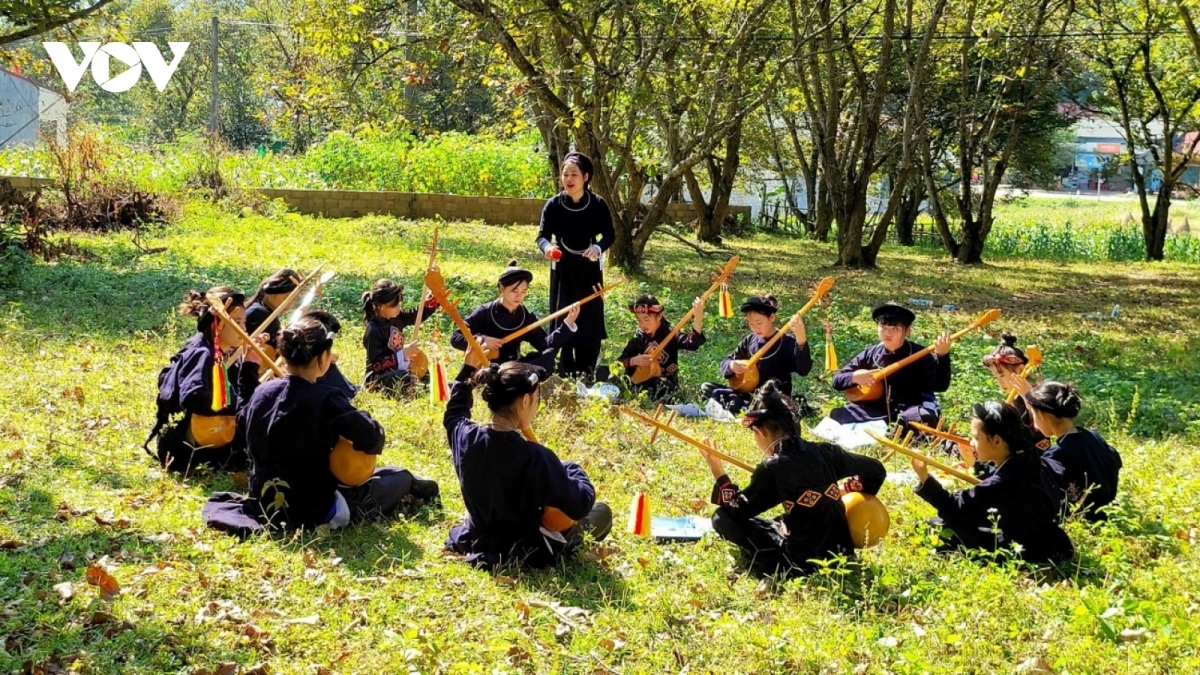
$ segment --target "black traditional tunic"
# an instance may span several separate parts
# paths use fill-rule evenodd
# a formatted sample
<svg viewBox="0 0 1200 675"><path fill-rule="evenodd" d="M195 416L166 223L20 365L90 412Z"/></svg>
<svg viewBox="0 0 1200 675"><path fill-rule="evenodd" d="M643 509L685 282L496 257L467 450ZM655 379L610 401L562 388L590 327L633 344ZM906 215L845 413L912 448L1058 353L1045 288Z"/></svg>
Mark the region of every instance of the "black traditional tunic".
<svg viewBox="0 0 1200 675"><path fill-rule="evenodd" d="M392 387L408 379L409 361L403 353L404 341L403 329L415 324L418 308L403 309L396 317L389 320L376 319L368 320L362 342L366 355L366 364L364 386L381 385L385 387ZM425 304L424 316L428 316L437 310L438 306L436 300L432 299Z"/></svg>
<svg viewBox="0 0 1200 675"><path fill-rule="evenodd" d="M518 431L502 431L471 422L473 402L472 387L467 381L476 369L464 366L453 385L444 418L454 465L468 513L466 521L452 529L446 544L446 549L465 555L470 563L488 567L513 558L535 568L551 564L562 551L541 534L540 525L544 508L551 505L575 520L581 520L590 513L595 502L595 490L583 469L574 463L562 461L548 448L527 440Z"/></svg>
<svg viewBox="0 0 1200 675"><path fill-rule="evenodd" d="M771 379L776 380L781 390L790 396L792 392L792 374L807 375L812 369L811 351L807 342L799 346L794 336L789 333L783 335L771 350L758 360L756 366L759 373L759 384L755 391ZM714 399L732 413L738 414L750 404L754 393L740 393L723 383L705 383L700 390L704 399ZM764 346L774 335L763 338L749 332L739 343L733 352L722 361L720 368L722 375L729 379L733 379L732 363L736 360L748 360Z"/></svg>
<svg viewBox="0 0 1200 675"><path fill-rule="evenodd" d="M1074 509L1078 505L1089 520L1102 520L1105 516L1097 510L1112 502L1116 497L1122 460L1118 452L1098 432L1078 427L1077 430L1062 437L1043 455L1060 463L1063 468L1063 488L1069 509Z"/></svg>
<svg viewBox="0 0 1200 675"><path fill-rule="evenodd" d="M1058 525L1059 487L1045 461L1040 461L1027 469L1011 457L979 484L967 490L950 493L931 475L915 490L916 494L936 508L940 522L955 533L950 544L989 550L1011 547L1015 543L1024 548L1021 557L1030 562L1056 562L1068 559L1075 553L1071 541ZM993 532L993 517L999 532Z"/></svg>
<svg viewBox="0 0 1200 675"><path fill-rule="evenodd" d="M936 401L935 392L945 392L949 388L952 374L950 353L941 357L931 353L888 376L883 382L884 393L879 399L848 404L833 410L830 415L831 419L842 424L877 420L898 421L918 421L935 426L940 416L940 410ZM922 345L907 341L895 352L891 352L882 344L875 345L861 352L833 376L832 384L835 390L844 391L854 387L852 380L855 370L874 370L888 366L924 349Z"/></svg>
<svg viewBox="0 0 1200 675"><path fill-rule="evenodd" d="M247 331L254 331L253 335L265 332L269 336L268 343L273 349L278 349L277 341L281 328L281 323L278 317L274 318L269 325L261 325L274 311L261 302L256 302L246 308L246 323Z"/></svg>
<svg viewBox="0 0 1200 675"><path fill-rule="evenodd" d="M562 253L561 259L551 263L549 302L550 313L555 312L593 293L593 286L603 284L603 272L599 261L594 262L583 257L583 253L595 243L604 252L616 241L609 207L603 199L589 190L585 194L581 204L574 203L564 192L548 200L543 209L536 243L543 252L553 244L558 246ZM604 298L599 298L582 306L577 321L579 336L576 341L598 344L608 337L604 320ZM555 321L555 327L563 322L561 318Z"/></svg>
<svg viewBox="0 0 1200 675"><path fill-rule="evenodd" d="M811 353L807 342L799 346L793 334L787 333L781 337L774 347L760 358L756 365L759 372L760 386L773 378L778 382L783 393L790 395L792 391L792 373L805 377L811 371L812 365ZM733 378L732 363L736 360L748 360L756 353L775 335L764 337L751 333L741 339L734 352L723 360L720 367L722 375L727 378Z"/></svg>
<svg viewBox="0 0 1200 675"><path fill-rule="evenodd" d="M278 352L278 340L281 329L281 323L279 318L273 319L270 324L263 326L263 322L274 311L261 302L257 302L250 305L246 310L246 324L249 331L256 331L256 333L268 333L268 344ZM357 393L355 388L340 371L337 364L333 362L325 375L320 378L319 382L336 388L342 391L347 397L351 398Z"/></svg>
<svg viewBox="0 0 1200 675"><path fill-rule="evenodd" d="M711 501L719 506L713 518L714 529L724 537L738 544L754 557L751 564L755 571L765 574L796 571L807 573L815 569L810 560L826 560L836 555L855 556L844 505L840 498L839 480L857 475L863 493L873 495L882 487L887 471L879 460L842 450L834 445L789 438L780 443L778 452L757 465L747 487L741 490L725 475L716 480ZM775 522L755 517L782 503L784 515Z"/></svg>
<svg viewBox="0 0 1200 675"><path fill-rule="evenodd" d="M679 332L663 350L659 357L659 363L662 369L663 375L632 386L633 392L650 391L655 398L669 396L678 390L678 364L680 350L696 351L707 341L704 333L693 330ZM624 367L626 376L632 376L636 368L629 363L632 358L650 352L660 344L670 332L672 327L663 320L655 334L650 334L640 331L626 344L619 360Z"/></svg>
<svg viewBox="0 0 1200 675"><path fill-rule="evenodd" d="M232 391L226 407L220 410L212 410L213 392L212 372L214 363L213 342L199 332L190 338L160 374L158 400L160 420L165 422L164 413L169 416L180 410L184 414L176 423L168 425L158 438L158 459L173 470L185 471L199 463L217 465L235 471L246 465L244 436L239 425L233 441L225 446L194 449L187 436L193 415L214 416L234 416L250 397L258 386L259 364L242 361L236 362L226 370Z"/></svg>
<svg viewBox="0 0 1200 675"><path fill-rule="evenodd" d="M496 299L478 306L463 319L474 336L486 336L501 339L538 321L538 316L521 304L513 313L503 306L500 300ZM518 339L504 345L499 351L499 357L493 362L500 363L517 360L549 360L548 363L537 363L544 367L553 368L553 351L571 341L578 330L578 324L573 331L566 323L561 323L549 336L541 326L526 333ZM450 337L451 346L461 351L467 350L466 338L457 328ZM520 350L521 343L527 343L537 352L522 359Z"/></svg>
<svg viewBox="0 0 1200 675"><path fill-rule="evenodd" d="M247 447L252 461L249 487L251 495L262 504L273 522L285 522L292 526L310 526L328 522L332 516L338 482L330 470L329 457L340 436L346 438L358 449L368 454L381 455L385 442L384 429L369 414L354 407L342 392L333 387L311 382L293 375L261 385L239 415L239 426L245 429ZM271 508L277 492L282 494L286 504L277 513Z"/></svg>

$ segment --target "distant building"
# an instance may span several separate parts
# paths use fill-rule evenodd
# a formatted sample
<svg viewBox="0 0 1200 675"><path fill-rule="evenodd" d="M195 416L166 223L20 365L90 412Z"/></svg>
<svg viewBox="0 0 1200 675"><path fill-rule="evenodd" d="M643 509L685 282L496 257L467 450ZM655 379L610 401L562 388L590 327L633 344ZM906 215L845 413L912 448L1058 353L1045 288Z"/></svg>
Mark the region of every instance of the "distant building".
<svg viewBox="0 0 1200 675"><path fill-rule="evenodd" d="M60 142L66 142L67 107L64 94L42 86L16 73L0 69L0 150L18 144L36 144L40 134L52 135Z"/></svg>
<svg viewBox="0 0 1200 675"><path fill-rule="evenodd" d="M1104 176L1104 183L1100 186L1105 190L1126 190L1132 188L1132 179L1126 156L1128 151L1123 131L1118 121L1080 109L1072 104L1062 104L1059 111L1074 118L1072 127L1075 137L1074 164L1062 179L1062 186L1067 189L1096 190L1097 179ZM1136 151L1140 163L1144 165L1153 161L1147 149L1139 146ZM1164 128L1160 120L1153 120L1148 128L1152 135L1161 137ZM1151 191L1156 191L1162 175L1154 170L1149 178Z"/></svg>

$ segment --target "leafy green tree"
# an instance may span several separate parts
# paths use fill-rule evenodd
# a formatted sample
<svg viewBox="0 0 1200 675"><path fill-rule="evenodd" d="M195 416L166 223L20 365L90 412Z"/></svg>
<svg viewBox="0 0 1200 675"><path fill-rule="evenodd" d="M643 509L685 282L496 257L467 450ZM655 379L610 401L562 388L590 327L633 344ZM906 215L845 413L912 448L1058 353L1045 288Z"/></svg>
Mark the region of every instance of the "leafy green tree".
<svg viewBox="0 0 1200 675"><path fill-rule="evenodd" d="M774 0L676 3L585 0L568 4L550 0L451 0L475 20L474 36L498 45L520 76L520 85L529 96L548 148L559 159L570 143L597 160L593 185L612 207L616 242L610 254L613 263L630 269L639 265L648 241L693 168L723 150L726 163L745 117L759 107L776 78L768 50L772 41L758 39L769 25L763 20Z"/></svg>
<svg viewBox="0 0 1200 675"><path fill-rule="evenodd" d="M1190 162L1200 151L1200 75L1196 65L1200 56L1200 43L1192 17L1193 7L1184 1L1173 4L1144 0L1129 2L1110 0L1089 0L1081 5L1081 24L1096 36L1088 49L1103 81L1095 101L1102 110L1118 121L1127 145L1126 157L1139 201L1146 260L1163 260L1172 196Z"/></svg>
<svg viewBox="0 0 1200 675"><path fill-rule="evenodd" d="M1057 112L1066 81L1072 78L1067 37L1074 4L1069 0L971 0L949 6L942 29L956 38L939 41L930 62L933 69L926 95L917 100L918 118L925 121L925 131L917 136L918 158L934 223L947 252L961 263L982 263L982 252L993 225L995 198L1011 166L1029 156L1022 149L1033 143L1042 143L1070 122ZM945 209L946 201L953 201L954 214Z"/></svg>
<svg viewBox="0 0 1200 675"><path fill-rule="evenodd" d="M78 0L23 0L19 2L7 0L0 4L0 47L62 29L95 15L115 0L91 0L82 2Z"/></svg>

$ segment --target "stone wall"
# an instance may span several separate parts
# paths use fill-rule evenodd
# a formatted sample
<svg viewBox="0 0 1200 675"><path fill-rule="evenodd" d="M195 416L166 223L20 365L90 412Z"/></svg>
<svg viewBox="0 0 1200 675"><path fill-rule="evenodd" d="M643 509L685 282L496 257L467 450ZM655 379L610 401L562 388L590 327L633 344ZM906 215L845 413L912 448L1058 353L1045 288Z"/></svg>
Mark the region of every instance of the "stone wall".
<svg viewBox="0 0 1200 675"><path fill-rule="evenodd" d="M258 189L266 197L283 199L291 210L299 213L333 218L360 217L369 214L391 215L404 218L423 219L439 217L449 220L481 220L493 224L538 224L545 199L464 196L439 194L374 191L344 191L277 189ZM687 204L668 204L666 218L668 222L688 222L694 218L692 207ZM23 190L49 185L49 179L0 176L11 181L15 188ZM749 221L751 210L749 206L730 206L730 211L735 217Z"/></svg>
<svg viewBox="0 0 1200 675"><path fill-rule="evenodd" d="M372 213L417 219L441 217L447 220L468 220L479 219L492 224L538 224L545 199L467 196L423 193L273 189L259 189L267 197L283 199L294 212L329 217L360 217ZM688 222L694 218L692 206L680 203L668 205L666 217L667 222ZM751 210L749 206L731 206L730 211L735 217L749 221Z"/></svg>

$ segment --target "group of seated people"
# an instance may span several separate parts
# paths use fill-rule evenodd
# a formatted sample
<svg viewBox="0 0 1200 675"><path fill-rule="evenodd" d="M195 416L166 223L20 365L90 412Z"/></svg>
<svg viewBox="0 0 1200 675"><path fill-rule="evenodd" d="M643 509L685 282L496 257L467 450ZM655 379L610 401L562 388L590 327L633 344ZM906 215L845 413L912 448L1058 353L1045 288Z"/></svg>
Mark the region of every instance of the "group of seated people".
<svg viewBox="0 0 1200 675"><path fill-rule="evenodd" d="M274 322L246 343L248 305L270 307L270 295L290 292L286 284L269 278L252 302L224 285L187 295L180 311L196 318L197 331L159 375L158 421L149 441L158 436L156 459L169 469L186 473L199 464L248 473L249 494L215 493L203 509L206 523L241 535L276 526L333 528L393 513L405 502L428 503L439 497L438 483L398 467L376 467L365 482L353 486L341 483L330 468L331 451L341 442L366 455L380 455L387 440L381 424L350 402L356 391L336 370L333 347L342 324L326 311L306 311L284 329ZM502 357L487 365L468 348L445 410L444 426L468 517L452 529L445 547L477 565L493 567L511 560L534 566L549 565L590 537L600 541L612 530L612 515L584 470L531 438L555 343L575 328L569 318L555 333L534 335L535 353L523 356L496 343ZM1082 404L1075 387L1050 380L1032 387L1019 373L1026 360L1009 335L984 361L1005 389L1017 389L1015 405L993 400L974 406L969 446L958 448L983 481L967 490L949 493L919 460L912 463L920 482L915 493L935 508L947 548L1014 549L1030 562L1058 562L1072 557L1074 548L1059 524L1066 509L1097 520L1115 496L1121 459L1098 433L1074 425ZM749 396L713 385L705 391L737 411L763 456L742 488L726 474L721 459L705 454L713 476L714 530L745 553L750 569L769 575L811 572L816 560L855 555L841 496L854 490L873 495L883 487L886 471L878 460L802 437L799 405L791 395L790 374L812 368L802 320L792 319L792 332L762 364L763 383ZM932 391L945 391L950 381L950 340L943 334L927 359L886 379L883 399L836 409L832 416L843 421L933 422L940 416ZM414 322L413 312L400 310L401 288L380 281L363 296L367 357L365 386L391 390L415 387L397 355L407 348L400 331ZM914 315L896 304L874 310L881 343L861 353L833 377L835 389L869 384L870 372L922 348L908 340ZM520 310L527 274L511 264L499 281L500 298L471 314L476 324L528 321ZM728 374L773 335L776 304L768 296L742 305L752 332L721 368ZM631 306L641 331L651 337L663 329L662 308L652 296L643 296ZM697 312L694 326L678 345L681 350L703 345L702 312ZM476 389L488 406L490 422L471 421ZM637 368L644 344L623 353L622 365ZM655 386L677 386L677 369L669 369ZM264 365L262 356L270 345L281 363ZM227 305L227 321L212 308L213 301ZM761 516L779 505L785 512L777 519ZM426 298L424 312L438 307Z"/></svg>

